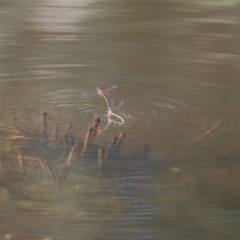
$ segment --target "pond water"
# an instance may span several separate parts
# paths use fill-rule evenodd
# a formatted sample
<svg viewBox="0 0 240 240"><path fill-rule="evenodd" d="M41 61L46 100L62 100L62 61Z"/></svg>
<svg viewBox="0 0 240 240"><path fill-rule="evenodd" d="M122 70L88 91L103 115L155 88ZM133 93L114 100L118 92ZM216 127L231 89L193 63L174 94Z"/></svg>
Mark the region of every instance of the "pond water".
<svg viewBox="0 0 240 240"><path fill-rule="evenodd" d="M106 149L114 137L121 132L125 133L121 156L123 164L121 173L110 167L107 174L95 176L89 169L81 170L82 177L75 173L67 178L65 187L60 192L52 187L45 189L46 179L41 182L38 195L52 195L36 205L12 193L13 189L5 186L17 180L6 180L3 172L0 181L1 191L0 236L12 233L18 236L28 235L35 239L47 237L54 239L167 239L239 239L240 209L240 167L239 162L240 120L239 18L240 6L237 0L200 1L152 0L145 1L125 0L80 0L48 0L34 1L7 1L0 3L0 121L1 153L6 166L17 157L17 150L8 150L22 144L21 139L13 140L14 136L6 136L5 130L10 128L31 132L41 128L40 112L47 112L49 129L57 125L62 133L68 121L74 121L72 130L76 138L84 139L87 129L96 115L102 117L98 133L94 141L96 145ZM106 88L118 85L107 98L117 104L123 100L122 110L126 116L124 125L111 124L106 131L107 119L103 114L107 109L103 97L84 98L83 93L94 92L96 87ZM38 148L33 144L25 150L24 155L38 154ZM80 187L85 189L76 197L74 191ZM143 154L143 146L149 147L150 153ZM34 186L23 183L26 192ZM54 157L50 154L48 161L54 165Z"/></svg>

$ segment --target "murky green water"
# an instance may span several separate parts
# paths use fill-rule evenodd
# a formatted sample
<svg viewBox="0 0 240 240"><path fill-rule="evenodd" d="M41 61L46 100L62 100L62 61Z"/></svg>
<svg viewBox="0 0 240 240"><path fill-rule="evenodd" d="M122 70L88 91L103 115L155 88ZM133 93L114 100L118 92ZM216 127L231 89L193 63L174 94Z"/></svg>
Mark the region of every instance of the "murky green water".
<svg viewBox="0 0 240 240"><path fill-rule="evenodd" d="M3 170L0 177L1 195L0 234L3 238L4 234L28 235L37 239L48 237L54 239L170 239L239 239L240 208L239 201L240 172L239 163L240 104L239 57L239 1L173 1L153 0L145 1L75 1L46 0L42 1L7 1L0 3L0 135ZM53 126L58 126L61 135L69 121L74 121L72 132L82 145L87 129L95 115L101 116L101 123L94 141L94 148L83 165L76 158L70 173L60 187L55 186L35 163L39 157L46 157L57 175L58 158L65 159L72 145L61 146L61 153L51 149L51 134ZM107 109L104 100L98 97L84 98L83 93L94 91L97 86L107 88L114 85L119 85L108 98L117 104L124 99L122 111L133 118L126 118L123 125L111 124L106 131L107 118L102 115ZM111 157L100 175L97 165L97 147L105 149L120 132L126 133L119 158ZM19 179L18 152L23 150L25 158L36 158L29 161L24 174ZM44 137L40 119L42 110L48 113L48 131ZM144 143L151 148L148 158L143 149ZM10 129L21 130L24 134L10 133Z"/></svg>

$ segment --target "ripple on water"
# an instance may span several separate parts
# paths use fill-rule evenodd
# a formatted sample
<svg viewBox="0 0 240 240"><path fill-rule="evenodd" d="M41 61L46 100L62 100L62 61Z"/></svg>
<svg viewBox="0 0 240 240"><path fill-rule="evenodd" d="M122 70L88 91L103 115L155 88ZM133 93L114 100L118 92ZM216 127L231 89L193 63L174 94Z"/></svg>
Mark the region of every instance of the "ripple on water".
<svg viewBox="0 0 240 240"><path fill-rule="evenodd" d="M150 95L133 93L134 98L128 98L122 108L131 114L132 118L126 118L125 124L121 126L116 125L117 131L122 131L126 132L128 140L138 144L140 140L147 141L156 145L163 147L171 148L171 145L177 145L180 150L187 146L191 146L196 143L201 144L201 151L205 153L208 152L216 152L222 149L223 144L236 145L238 140L236 133L240 132L239 118L240 114L237 104L239 100L238 94L234 92L231 87L213 84L195 84L186 89L182 89L181 85L178 86L179 92L171 92L168 96L164 92ZM35 129L41 127L40 115L42 111L48 112L49 128L55 125L63 129L69 121L74 121L76 128L80 129L81 133L85 132L95 115L100 115L102 119L100 127L104 128L107 123L107 118L102 116L106 109L106 105L104 101L96 96L96 97L86 99L82 96L84 92L89 92L89 89L60 89L62 90L46 91L30 102L22 102L18 99L13 97L7 97L2 100L8 103L7 107L0 110L0 116L3 124L22 129ZM218 104L219 100L216 95L216 88L221 89L221 94L229 94L231 91L231 104ZM197 91L198 97L196 98L192 97ZM123 92L124 96L128 94Z"/></svg>
<svg viewBox="0 0 240 240"><path fill-rule="evenodd" d="M240 100L237 93L227 86L217 85L214 84L206 86L202 86L194 83L189 89L182 89L177 92L170 92L168 97L166 93L158 93L158 96L152 92L152 97L144 95L138 101L138 106L137 110L132 112L134 124L137 126L143 126L142 132L149 133L143 137L150 136L152 143L162 150L170 151L172 145L177 152L181 151L183 152L190 149L195 148L195 154L210 154L218 155L229 149L234 149L239 140L238 135L240 128L239 120L240 116L240 111L237 104ZM141 139L141 130L134 132L135 139ZM226 101L221 100L223 95L226 96ZM193 96L196 92L196 97ZM151 99L153 101L146 101Z"/></svg>
<svg viewBox="0 0 240 240"><path fill-rule="evenodd" d="M27 129L34 130L41 127L41 112L47 112L48 126L50 128L55 125L61 128L65 128L66 124L70 121L74 122L80 132L85 132L88 126L90 126L94 117L99 115L101 118L101 127L104 128L107 124L107 118L105 114L107 109L106 104L104 101L96 96L92 98L85 99L82 94L89 91L89 89L86 90L82 89L60 89L62 90L46 91L42 91L41 95L36 97L32 97L30 102L29 99L21 101L17 97L15 98L11 97L9 101L7 96L4 100L9 106L0 109L0 117L2 120L2 125L6 125L20 129ZM126 121L124 127L128 126L130 121ZM124 114L128 118L130 115Z"/></svg>

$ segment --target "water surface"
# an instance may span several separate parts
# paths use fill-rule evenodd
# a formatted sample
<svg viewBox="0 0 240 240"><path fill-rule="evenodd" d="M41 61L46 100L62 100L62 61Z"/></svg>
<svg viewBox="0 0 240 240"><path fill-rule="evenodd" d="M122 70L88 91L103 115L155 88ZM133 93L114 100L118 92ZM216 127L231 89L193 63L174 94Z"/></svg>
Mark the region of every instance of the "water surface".
<svg viewBox="0 0 240 240"><path fill-rule="evenodd" d="M49 236L53 239L75 239L80 236L84 239L182 239L190 238L201 239L239 239L239 172L238 153L240 127L239 120L240 87L239 76L239 1L173 1L151 0L146 3L135 1L67 1L53 0L24 2L11 1L1 4L0 56L1 60L0 73L0 128L9 127L31 131L41 128L40 117L42 111L48 112L48 129L56 125L62 132L69 121L74 121L73 131L75 136L80 139L84 138L88 127L95 115L101 115L107 110L104 100L98 97L84 98L83 93L93 91L97 85L104 89L113 85L118 85L109 98L117 104L124 99L123 111L132 115L122 126L112 125L95 139L95 143L106 149L113 137L124 131L126 136L122 150L127 158L122 173L103 180L107 182L107 186L89 173L83 175L93 181L92 185L98 189L96 195L83 191L84 199L71 205L70 197L65 199L66 203L58 205L61 209L50 210L43 207L35 212L26 207L20 211L11 197L11 204L7 205L1 215L0 232L2 236L7 233L26 234L35 237ZM145 161L137 159L144 143L151 147L150 156ZM108 120L102 116L100 128L104 130ZM100 199L105 199L98 209L93 208L95 199L98 205ZM89 208L81 207L88 201L93 203ZM1 141L5 143L6 135L1 131ZM4 143L1 151L4 157L6 151L6 147ZM61 198L57 193L53 196L58 202ZM9 192L4 193L5 198L9 198ZM12 158L16 157L17 153L13 151ZM23 213L22 218L15 217ZM16 143L9 142L10 147Z"/></svg>

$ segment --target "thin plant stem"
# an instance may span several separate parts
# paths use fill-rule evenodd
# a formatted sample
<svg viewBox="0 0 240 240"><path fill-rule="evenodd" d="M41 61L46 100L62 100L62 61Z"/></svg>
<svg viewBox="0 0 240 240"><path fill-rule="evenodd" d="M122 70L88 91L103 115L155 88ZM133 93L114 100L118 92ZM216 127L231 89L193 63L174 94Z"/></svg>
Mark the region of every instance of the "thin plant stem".
<svg viewBox="0 0 240 240"><path fill-rule="evenodd" d="M109 126L112 122L112 119L108 118L108 122L106 128L105 126L105 130L107 130Z"/></svg>
<svg viewBox="0 0 240 240"><path fill-rule="evenodd" d="M109 112L110 110L110 108L109 103L107 99L104 94L101 94L101 97L102 95L105 100L107 104L108 110Z"/></svg>
<svg viewBox="0 0 240 240"><path fill-rule="evenodd" d="M106 129L108 128L108 127L111 123L112 122L116 124L122 125L122 123L123 125L125 121L124 120L122 117L112 112L112 111L109 104L108 100L104 94L102 93L99 95L102 96L106 102L108 108L107 113L108 111L107 117L108 115L108 123ZM121 122L119 122L115 121L110 118L111 116L115 116L117 118L121 120Z"/></svg>
<svg viewBox="0 0 240 240"><path fill-rule="evenodd" d="M114 123L116 123L120 125L124 124L124 119L118 115L113 113L114 112L110 112L109 115L109 117L112 115L120 119L122 121L120 122L114 121Z"/></svg>

